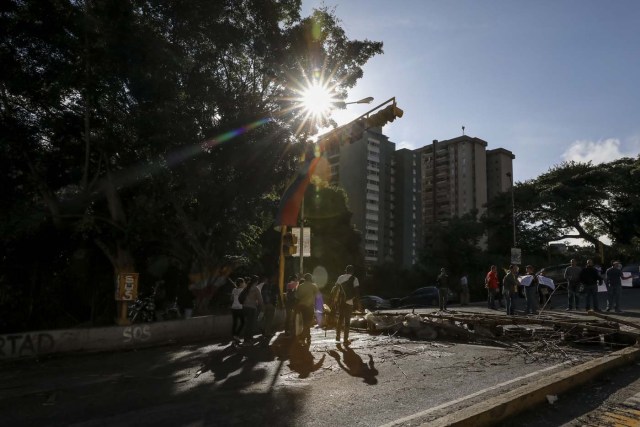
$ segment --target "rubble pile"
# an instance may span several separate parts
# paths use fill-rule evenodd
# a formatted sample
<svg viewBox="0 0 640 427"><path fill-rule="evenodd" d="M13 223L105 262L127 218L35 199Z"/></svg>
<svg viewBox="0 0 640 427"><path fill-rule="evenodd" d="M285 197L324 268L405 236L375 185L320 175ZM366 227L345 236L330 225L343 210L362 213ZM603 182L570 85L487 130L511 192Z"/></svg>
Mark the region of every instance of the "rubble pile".
<svg viewBox="0 0 640 427"><path fill-rule="evenodd" d="M459 340L481 342L489 341L493 344L512 346L515 342L526 351L522 343L535 342L538 353L542 347L557 351L561 345L583 343L587 344L604 343L614 346L627 346L636 344L640 333L638 325L598 313L589 312L590 317L575 316L552 312L548 312L535 316L506 316L499 314L479 313L460 311L435 311L431 313L367 312L353 316L351 327L373 333L383 333L396 334L420 340Z"/></svg>

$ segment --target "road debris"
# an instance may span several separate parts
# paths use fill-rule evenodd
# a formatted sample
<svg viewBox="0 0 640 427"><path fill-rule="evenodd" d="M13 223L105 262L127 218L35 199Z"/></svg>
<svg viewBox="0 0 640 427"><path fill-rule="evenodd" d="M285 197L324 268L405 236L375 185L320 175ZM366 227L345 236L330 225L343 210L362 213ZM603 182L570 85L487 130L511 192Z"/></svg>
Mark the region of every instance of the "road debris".
<svg viewBox="0 0 640 427"><path fill-rule="evenodd" d="M635 345L640 337L640 326L609 316L594 312L588 312L589 317L582 314L576 315L546 311L538 316L507 316L503 314L460 311L435 311L430 313L402 312L368 312L355 314L352 323L352 328L377 333L397 334L414 339L432 341L436 340L473 342L513 348L520 352L532 362L542 357L570 361L572 357L566 349L570 346L592 344L615 346L624 346Z"/></svg>

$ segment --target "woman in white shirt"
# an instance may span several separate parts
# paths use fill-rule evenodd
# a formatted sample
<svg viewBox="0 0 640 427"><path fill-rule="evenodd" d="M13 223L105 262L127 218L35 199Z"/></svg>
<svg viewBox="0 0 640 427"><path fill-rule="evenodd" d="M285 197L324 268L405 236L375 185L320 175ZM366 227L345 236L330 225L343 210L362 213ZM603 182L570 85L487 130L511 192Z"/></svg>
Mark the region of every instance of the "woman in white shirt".
<svg viewBox="0 0 640 427"><path fill-rule="evenodd" d="M246 286L246 284L243 278L238 278L234 285L231 298L232 300L231 311L233 323L232 324L232 335L234 340L241 341L239 336L244 326L243 305L239 301L239 296L242 291Z"/></svg>

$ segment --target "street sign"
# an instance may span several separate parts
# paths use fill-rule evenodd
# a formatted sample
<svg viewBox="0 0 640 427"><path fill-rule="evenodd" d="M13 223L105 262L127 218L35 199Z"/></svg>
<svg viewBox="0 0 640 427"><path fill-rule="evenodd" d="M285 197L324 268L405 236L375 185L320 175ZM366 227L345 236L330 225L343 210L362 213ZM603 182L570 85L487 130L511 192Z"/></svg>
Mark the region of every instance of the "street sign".
<svg viewBox="0 0 640 427"><path fill-rule="evenodd" d="M303 232L303 237L304 238L300 239L300 227L293 227L290 232L298 238L298 252L291 255L294 257L300 257L300 248L302 248L304 257L310 257L311 255L310 241L311 231L310 227L304 227Z"/></svg>
<svg viewBox="0 0 640 427"><path fill-rule="evenodd" d="M519 248L511 248L511 264L517 265L521 265L522 263L521 259L522 259L521 249Z"/></svg>
<svg viewBox="0 0 640 427"><path fill-rule="evenodd" d="M122 273L118 275L118 285L115 299L119 301L133 301L137 298L138 278L138 273Z"/></svg>

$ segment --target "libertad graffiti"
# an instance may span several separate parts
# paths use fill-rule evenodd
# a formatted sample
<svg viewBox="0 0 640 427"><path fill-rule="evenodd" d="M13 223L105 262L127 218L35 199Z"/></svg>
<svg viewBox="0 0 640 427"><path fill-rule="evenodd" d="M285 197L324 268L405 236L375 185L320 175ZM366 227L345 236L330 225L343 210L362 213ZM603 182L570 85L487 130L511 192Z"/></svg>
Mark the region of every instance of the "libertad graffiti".
<svg viewBox="0 0 640 427"><path fill-rule="evenodd" d="M50 333L27 333L25 334L6 335L0 336L0 358L8 358L30 356L51 352L55 346L55 339Z"/></svg>

